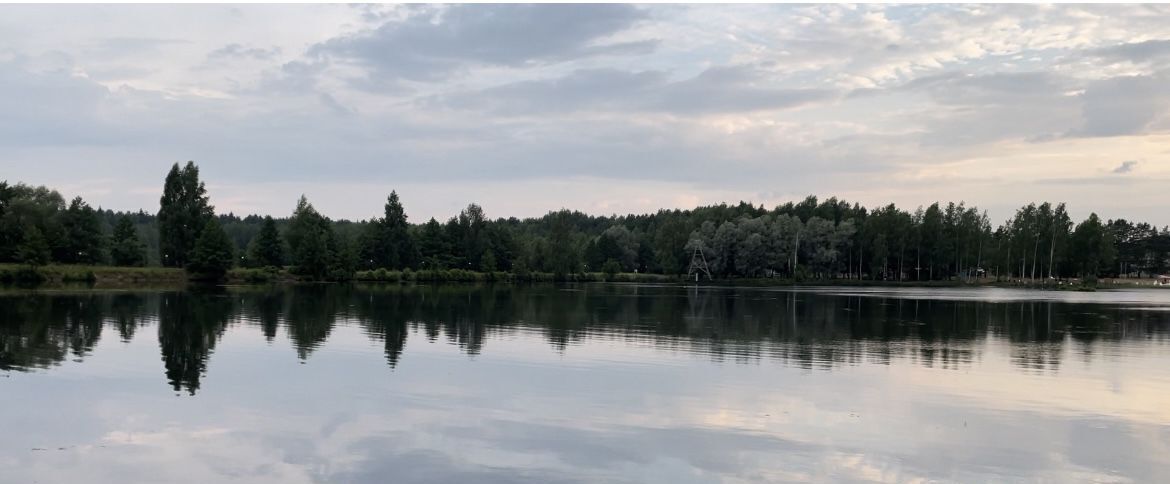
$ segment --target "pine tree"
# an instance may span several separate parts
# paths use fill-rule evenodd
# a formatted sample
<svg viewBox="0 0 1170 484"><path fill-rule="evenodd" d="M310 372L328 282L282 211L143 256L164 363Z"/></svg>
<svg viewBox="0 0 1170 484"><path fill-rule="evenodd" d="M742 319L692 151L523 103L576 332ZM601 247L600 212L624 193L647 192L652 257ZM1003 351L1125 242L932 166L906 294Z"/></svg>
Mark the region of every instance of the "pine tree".
<svg viewBox="0 0 1170 484"><path fill-rule="evenodd" d="M362 266L368 269L378 268L399 269L417 267L420 255L417 245L410 233L406 215L397 193L393 191L388 197L384 209L384 217L371 220L360 236L359 251Z"/></svg>
<svg viewBox="0 0 1170 484"><path fill-rule="evenodd" d="M140 240L134 224L128 216L124 215L119 218L114 228L112 236L110 252L112 263L117 266L141 266L145 264L145 247Z"/></svg>
<svg viewBox="0 0 1170 484"><path fill-rule="evenodd" d="M302 241L295 252L295 271L299 274L318 280L325 279L328 275L332 259L330 255L327 241L328 235L320 226L314 226L309 228Z"/></svg>
<svg viewBox="0 0 1170 484"><path fill-rule="evenodd" d="M62 225L64 232L58 258L61 262L79 264L94 264L104 261L104 236L99 218L95 210L83 201L81 197L76 197L71 202L68 207L62 214Z"/></svg>
<svg viewBox="0 0 1170 484"><path fill-rule="evenodd" d="M187 269L194 277L205 279L218 280L223 278L232 265L233 259L233 248L232 243L216 218L212 217L208 219L195 244L192 253Z"/></svg>
<svg viewBox="0 0 1170 484"><path fill-rule="evenodd" d="M302 194L290 220L286 236L292 256L293 272L319 281L328 278L332 272L344 272L337 267L346 260L339 251L340 245L329 220L317 212Z"/></svg>
<svg viewBox="0 0 1170 484"><path fill-rule="evenodd" d="M195 242L207 220L213 216L213 208L209 203L204 184L198 180L198 167L190 161L182 169L175 163L166 178L158 216L160 258L164 266L181 267L186 265Z"/></svg>
<svg viewBox="0 0 1170 484"><path fill-rule="evenodd" d="M284 263L284 254L283 245L274 220L271 216L266 216L259 232L250 245L250 259L253 265L261 267L282 267Z"/></svg>
<svg viewBox="0 0 1170 484"><path fill-rule="evenodd" d="M438 269L447 267L450 256L450 247L447 243L442 225L432 217L419 231L419 237L418 248L420 252L421 264L422 269Z"/></svg>
<svg viewBox="0 0 1170 484"><path fill-rule="evenodd" d="M387 245L389 267L396 269L417 267L419 255L417 247L408 230L407 216L396 192L392 191L388 197L384 209L383 225L384 229L384 240Z"/></svg>

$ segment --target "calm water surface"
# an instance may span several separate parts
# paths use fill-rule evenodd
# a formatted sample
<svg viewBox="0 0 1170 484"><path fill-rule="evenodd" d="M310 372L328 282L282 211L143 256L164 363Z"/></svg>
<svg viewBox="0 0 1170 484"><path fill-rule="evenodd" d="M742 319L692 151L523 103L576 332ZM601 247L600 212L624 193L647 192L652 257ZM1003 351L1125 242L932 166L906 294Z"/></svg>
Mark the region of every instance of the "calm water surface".
<svg viewBox="0 0 1170 484"><path fill-rule="evenodd" d="M1145 290L1078 293L983 289L712 289L626 285L532 286L319 286L151 292L76 291L0 292L0 483L415 482L620 482L929 481L1170 482L1170 291Z"/></svg>

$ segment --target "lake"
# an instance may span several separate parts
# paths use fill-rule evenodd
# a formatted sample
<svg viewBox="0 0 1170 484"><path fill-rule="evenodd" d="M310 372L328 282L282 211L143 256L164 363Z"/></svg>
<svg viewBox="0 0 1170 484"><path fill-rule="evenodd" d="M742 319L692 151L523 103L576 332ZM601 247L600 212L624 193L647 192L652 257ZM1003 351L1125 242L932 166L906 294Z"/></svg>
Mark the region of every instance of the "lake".
<svg viewBox="0 0 1170 484"><path fill-rule="evenodd" d="M871 482L941 481L1170 482L1170 291L1044 292L1000 289L776 288L750 289L590 284L567 286L374 286L308 285L153 291L0 291L0 482L173 483L645 482L662 483L814 481Z"/></svg>

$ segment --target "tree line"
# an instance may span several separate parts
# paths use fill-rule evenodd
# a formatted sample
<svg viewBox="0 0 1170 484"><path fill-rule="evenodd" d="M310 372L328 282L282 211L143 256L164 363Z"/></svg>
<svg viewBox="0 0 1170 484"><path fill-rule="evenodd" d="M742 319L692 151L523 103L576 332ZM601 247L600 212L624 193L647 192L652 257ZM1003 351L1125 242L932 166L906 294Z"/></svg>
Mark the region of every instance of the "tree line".
<svg viewBox="0 0 1170 484"><path fill-rule="evenodd" d="M182 267L198 277L219 278L232 267L287 267L291 272L307 279L344 280L363 270L433 270L456 269L485 272L548 273L563 277L584 272L686 274L695 255L704 260L713 277L927 281L994 277L1032 280L1152 275L1170 270L1170 229L1121 219L1104 221L1094 214L1075 224L1062 204L1032 202L995 227L983 210L960 203L936 204L909 210L891 204L871 209L836 198L821 200L813 196L769 209L744 202L621 216L595 216L563 209L532 218L489 218L475 202L445 221L409 222L402 200L391 190L379 217L358 221L334 220L321 213L302 195L288 217L217 215L194 163L174 164L165 178L157 214L95 209L78 196L67 203L55 189L0 182L0 262Z"/></svg>

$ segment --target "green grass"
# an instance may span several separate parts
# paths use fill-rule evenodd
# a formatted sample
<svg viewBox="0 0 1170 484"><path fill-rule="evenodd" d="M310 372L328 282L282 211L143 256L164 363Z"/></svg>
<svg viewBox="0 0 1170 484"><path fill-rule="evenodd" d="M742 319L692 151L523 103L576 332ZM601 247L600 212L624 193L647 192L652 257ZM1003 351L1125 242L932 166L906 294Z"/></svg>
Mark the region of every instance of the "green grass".
<svg viewBox="0 0 1170 484"><path fill-rule="evenodd" d="M0 264L0 283L29 283L34 284L43 283L54 284L67 283L110 284L116 283L163 282L186 282L186 275L183 269L155 267L125 267L51 264L33 269L26 265L16 264Z"/></svg>
<svg viewBox="0 0 1170 484"><path fill-rule="evenodd" d="M291 282L296 280L295 276L291 275L286 269L274 267L267 267L263 268L234 268L230 270L227 275L228 282L256 284L279 282Z"/></svg>

